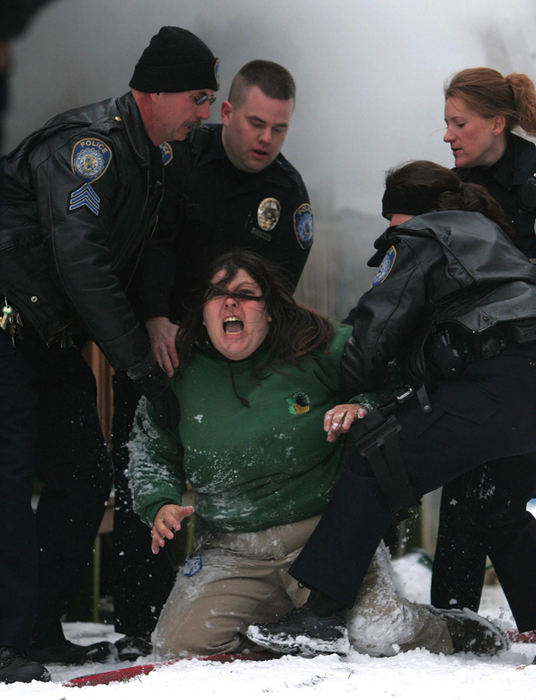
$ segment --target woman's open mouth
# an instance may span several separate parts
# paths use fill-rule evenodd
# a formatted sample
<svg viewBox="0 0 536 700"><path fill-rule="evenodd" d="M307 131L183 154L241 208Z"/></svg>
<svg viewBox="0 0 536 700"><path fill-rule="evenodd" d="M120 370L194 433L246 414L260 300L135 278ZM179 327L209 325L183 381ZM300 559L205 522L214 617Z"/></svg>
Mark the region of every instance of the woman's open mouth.
<svg viewBox="0 0 536 700"><path fill-rule="evenodd" d="M244 325L242 320L235 316L231 316L223 319L223 329L225 333L232 334L240 333L243 329Z"/></svg>

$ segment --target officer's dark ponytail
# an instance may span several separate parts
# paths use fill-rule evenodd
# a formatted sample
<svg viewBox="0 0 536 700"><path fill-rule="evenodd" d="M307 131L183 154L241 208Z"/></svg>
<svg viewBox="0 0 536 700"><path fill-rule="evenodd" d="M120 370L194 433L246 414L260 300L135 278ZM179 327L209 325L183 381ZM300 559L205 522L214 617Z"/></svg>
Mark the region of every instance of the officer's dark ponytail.
<svg viewBox="0 0 536 700"><path fill-rule="evenodd" d="M431 161L418 160L410 162L389 171L386 178L386 192L384 198L384 214L410 213L416 215L434 211L455 210L480 212L496 223L512 237L512 230L505 218L497 201L480 185L462 182L455 172ZM398 209L386 212L386 202L400 202ZM407 205L404 209L404 201Z"/></svg>

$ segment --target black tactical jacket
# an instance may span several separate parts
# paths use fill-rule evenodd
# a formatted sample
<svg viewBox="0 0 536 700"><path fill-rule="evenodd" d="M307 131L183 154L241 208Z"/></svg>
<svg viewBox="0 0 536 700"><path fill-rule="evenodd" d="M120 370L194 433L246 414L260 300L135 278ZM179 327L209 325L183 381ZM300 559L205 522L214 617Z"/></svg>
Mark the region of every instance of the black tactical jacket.
<svg viewBox="0 0 536 700"><path fill-rule="evenodd" d="M25 324L30 323L48 345L54 341L63 329L81 326L100 347L113 367L125 369L139 362L150 350L149 342L127 299L126 291L143 244L152 233L162 193L162 152L152 144L146 134L134 98L128 93L117 99L111 99L63 113L29 136L13 151L0 161L3 186L0 239L0 290L19 311Z"/></svg>
<svg viewBox="0 0 536 700"><path fill-rule="evenodd" d="M162 315L176 321L183 316L204 277L205 269L218 255L237 247L245 247L267 257L280 266L289 277L292 287L296 286L308 256L313 236L313 216L306 187L296 169L280 154L274 162L258 173L243 172L231 164L222 146L220 125L203 125L185 142L173 143L173 160L166 168L166 188L156 234L144 251L139 278L139 294L143 319ZM279 217L274 225L264 217L267 200L276 199L280 207Z"/></svg>
<svg viewBox="0 0 536 700"><path fill-rule="evenodd" d="M515 244L530 258L536 257L535 221L536 217L536 180L531 187L526 184L528 179L536 176L536 146L531 142L510 132L505 152L499 161L490 167L455 168L454 170L463 181L475 183L483 186L500 204L507 220L511 223L516 233Z"/></svg>
<svg viewBox="0 0 536 700"><path fill-rule="evenodd" d="M379 268L370 290L366 292L348 318L354 325L354 331L346 346L342 364L343 384L354 394L379 387L384 380L388 361L396 359L412 384L423 384L425 367L420 367L423 376L415 376L414 353L418 353L426 338L442 327L454 327L469 339L509 328L535 327L536 321L536 268L510 241L499 227L478 212L444 211L417 216L398 226L389 228L375 243L378 252L368 263ZM413 372L407 376L410 364Z"/></svg>

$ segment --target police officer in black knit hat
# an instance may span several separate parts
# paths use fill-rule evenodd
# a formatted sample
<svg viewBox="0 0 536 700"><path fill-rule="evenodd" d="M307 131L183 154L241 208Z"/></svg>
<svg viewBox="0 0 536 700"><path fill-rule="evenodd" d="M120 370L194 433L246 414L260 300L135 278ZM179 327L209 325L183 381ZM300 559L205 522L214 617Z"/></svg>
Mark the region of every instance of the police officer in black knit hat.
<svg viewBox="0 0 536 700"><path fill-rule="evenodd" d="M152 39L135 68L128 94L57 115L0 161L4 184L0 254L0 383L0 583L0 682L49 680L44 662L75 663L104 660L116 654L115 646L103 642L84 647L65 640L60 621L88 563L111 484L111 469L96 413L95 381L80 352L88 340L95 341L114 368L124 370L155 408L162 425L175 426L179 409L166 377L153 358L147 334L134 313L126 292L141 250L154 227L162 194L165 163L171 158L167 141L181 140L207 117L217 83L217 59L202 41L186 29L165 26ZM32 479L36 475L43 484L35 517L31 512Z"/></svg>

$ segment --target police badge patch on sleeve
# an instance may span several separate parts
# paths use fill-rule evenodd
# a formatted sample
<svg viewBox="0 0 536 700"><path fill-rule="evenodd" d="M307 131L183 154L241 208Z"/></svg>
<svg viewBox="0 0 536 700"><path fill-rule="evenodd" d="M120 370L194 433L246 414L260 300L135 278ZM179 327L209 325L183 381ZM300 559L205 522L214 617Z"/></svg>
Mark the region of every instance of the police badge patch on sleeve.
<svg viewBox="0 0 536 700"><path fill-rule="evenodd" d="M395 262L397 254L395 247L391 246L387 251L385 255L378 268L378 270L372 282L371 286L373 287L377 286L383 282L387 277L391 271Z"/></svg>
<svg viewBox="0 0 536 700"><path fill-rule="evenodd" d="M73 148L71 156L71 168L74 174L80 178L84 184L70 194L68 211L73 211L85 206L98 217L100 209L100 198L90 184L100 178L106 171L112 158L112 152L108 145L98 138L85 138L76 142Z"/></svg>
<svg viewBox="0 0 536 700"><path fill-rule="evenodd" d="M300 245L304 249L308 248L311 245L313 237L313 212L309 203L302 203L295 211L293 217L295 234Z"/></svg>

